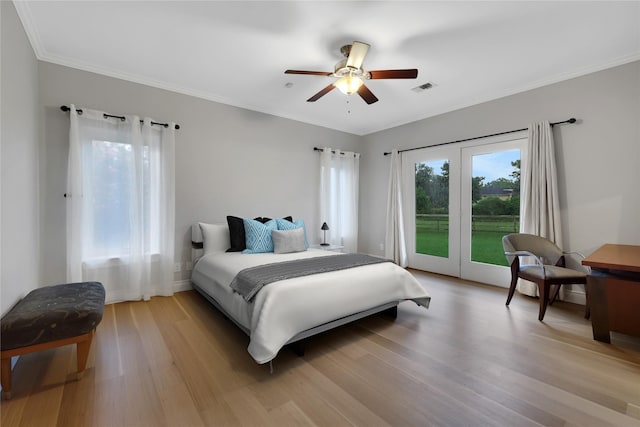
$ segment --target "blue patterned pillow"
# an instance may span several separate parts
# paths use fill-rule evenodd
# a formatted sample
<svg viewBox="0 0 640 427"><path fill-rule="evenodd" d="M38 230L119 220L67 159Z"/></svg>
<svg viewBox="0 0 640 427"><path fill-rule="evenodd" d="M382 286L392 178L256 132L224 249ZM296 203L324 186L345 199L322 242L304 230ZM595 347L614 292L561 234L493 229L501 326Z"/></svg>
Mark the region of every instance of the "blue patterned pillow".
<svg viewBox="0 0 640 427"><path fill-rule="evenodd" d="M246 248L241 252L244 254L274 252L274 247L271 234L271 230L277 230L277 223L274 219L264 223L248 218L243 218L246 240Z"/></svg>
<svg viewBox="0 0 640 427"><path fill-rule="evenodd" d="M307 238L305 225L303 220L299 219L293 222L278 217L275 221L277 222L277 230L291 230L301 228L304 230L304 235L305 247L308 248L309 246Z"/></svg>

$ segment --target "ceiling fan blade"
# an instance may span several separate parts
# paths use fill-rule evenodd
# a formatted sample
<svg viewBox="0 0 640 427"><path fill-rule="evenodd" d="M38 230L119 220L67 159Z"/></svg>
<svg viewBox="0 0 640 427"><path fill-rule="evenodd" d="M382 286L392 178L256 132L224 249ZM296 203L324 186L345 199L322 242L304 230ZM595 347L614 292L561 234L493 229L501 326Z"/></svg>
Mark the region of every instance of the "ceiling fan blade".
<svg viewBox="0 0 640 427"><path fill-rule="evenodd" d="M347 67L356 69L360 69L370 46L368 44L356 41L354 41L351 46L349 55L346 64Z"/></svg>
<svg viewBox="0 0 640 427"><path fill-rule="evenodd" d="M379 100L378 99L364 84L359 88L358 93L367 104L371 104L376 102Z"/></svg>
<svg viewBox="0 0 640 427"><path fill-rule="evenodd" d="M418 69L397 69L395 70L383 70L369 71L370 75L370 79L415 79L418 74Z"/></svg>
<svg viewBox="0 0 640 427"><path fill-rule="evenodd" d="M335 88L334 84L332 83L327 86L311 97L306 101L308 102L314 102Z"/></svg>
<svg viewBox="0 0 640 427"><path fill-rule="evenodd" d="M283 73L288 74L294 74L311 75L326 76L330 76L334 73L330 72L316 71L296 70L287 70Z"/></svg>

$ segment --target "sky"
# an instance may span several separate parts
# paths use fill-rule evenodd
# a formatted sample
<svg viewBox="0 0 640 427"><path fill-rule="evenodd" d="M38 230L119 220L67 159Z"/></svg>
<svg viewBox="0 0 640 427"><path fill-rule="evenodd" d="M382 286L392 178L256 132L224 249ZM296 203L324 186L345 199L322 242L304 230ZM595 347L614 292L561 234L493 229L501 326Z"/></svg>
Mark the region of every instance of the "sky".
<svg viewBox="0 0 640 427"><path fill-rule="evenodd" d="M476 177L481 176L485 177L484 183L486 184L500 177L511 179L510 175L514 169L511 162L520 158L520 150L511 150L493 153L474 155L472 165L473 165L472 176Z"/></svg>

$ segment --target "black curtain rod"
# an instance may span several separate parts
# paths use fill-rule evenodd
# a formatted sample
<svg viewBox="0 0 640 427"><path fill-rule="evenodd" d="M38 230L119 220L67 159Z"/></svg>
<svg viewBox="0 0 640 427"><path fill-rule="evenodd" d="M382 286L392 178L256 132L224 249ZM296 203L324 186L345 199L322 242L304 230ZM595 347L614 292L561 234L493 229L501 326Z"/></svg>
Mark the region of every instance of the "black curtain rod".
<svg viewBox="0 0 640 427"><path fill-rule="evenodd" d="M125 118L126 117L122 116L112 115L104 113L103 116L105 118L111 117L112 118L117 118L124 122ZM166 123L153 122L152 120L151 124L154 125L158 125L163 126L166 128L170 125ZM69 107L65 105L61 105L60 109L65 112L71 111ZM81 115L84 111L81 109L76 109L76 112ZM180 125L176 124L174 129L178 130L180 129ZM140 120L140 123L143 123L143 120Z"/></svg>
<svg viewBox="0 0 640 427"><path fill-rule="evenodd" d="M524 128L520 129L512 130L487 135L469 138L448 142L427 146L411 148L402 150L398 150L399 153L421 149L434 147L446 145L463 142L479 139L496 136L528 130L528 128ZM549 125L553 126L567 123L572 124L578 121L574 118L570 118L570 119L563 121L552 123ZM392 152L383 152L384 156L390 155Z"/></svg>
<svg viewBox="0 0 640 427"><path fill-rule="evenodd" d="M324 149L322 148L317 147L313 147L314 152L315 151L324 152ZM336 154L336 151L332 150L332 153ZM343 152L339 152L339 154L346 154ZM355 158L355 153L354 156Z"/></svg>

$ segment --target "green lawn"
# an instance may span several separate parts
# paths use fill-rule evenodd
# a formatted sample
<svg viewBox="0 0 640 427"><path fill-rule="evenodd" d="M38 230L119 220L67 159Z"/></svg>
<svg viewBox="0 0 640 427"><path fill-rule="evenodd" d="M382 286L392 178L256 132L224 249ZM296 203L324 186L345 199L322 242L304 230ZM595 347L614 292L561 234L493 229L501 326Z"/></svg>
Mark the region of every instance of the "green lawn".
<svg viewBox="0 0 640 427"><path fill-rule="evenodd" d="M503 252L502 241L502 237L510 232L514 222L509 220L501 222L497 221L481 222L477 222L475 228L484 231L476 231L472 233L472 246L471 251L472 257L472 261L504 266L509 266ZM448 257L448 222L440 219L437 223L432 219L417 218L416 223L416 252L418 253L444 257ZM498 231L488 231L493 229Z"/></svg>
<svg viewBox="0 0 640 427"><path fill-rule="evenodd" d="M448 232L438 232L425 231L416 233L416 253L425 254L443 257L448 257Z"/></svg>
<svg viewBox="0 0 640 427"><path fill-rule="evenodd" d="M508 266L507 260L504 254L504 250L502 244L502 237L506 234L503 232L477 232L472 234L472 261L504 266Z"/></svg>

